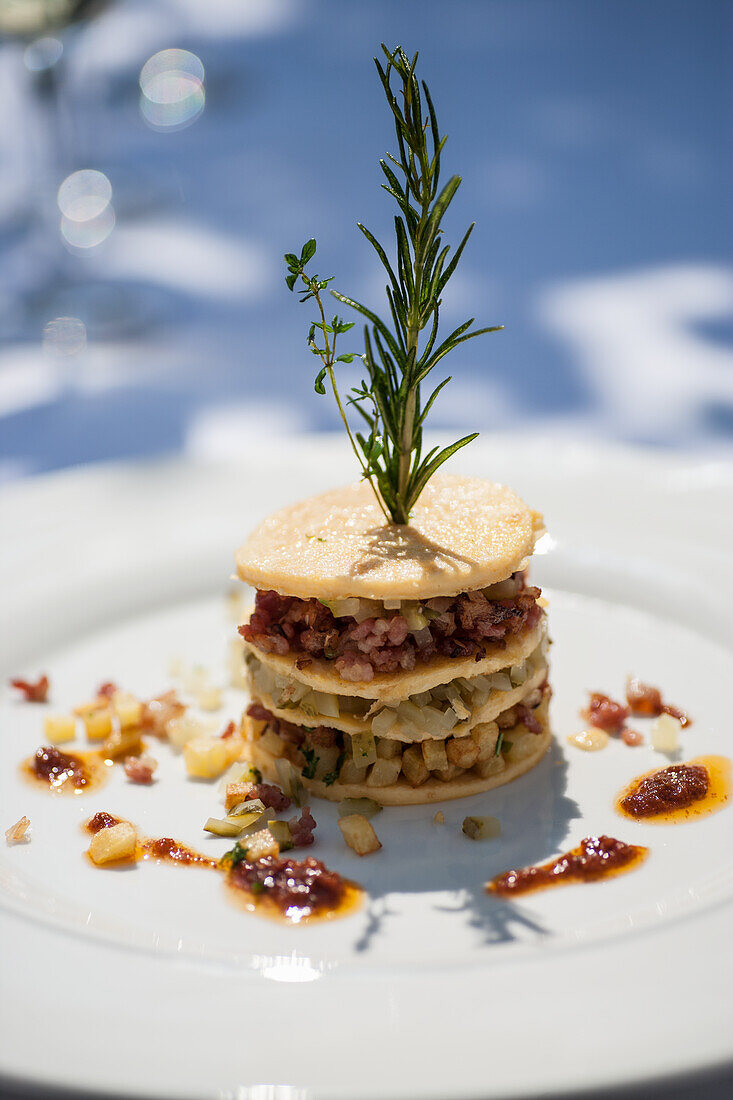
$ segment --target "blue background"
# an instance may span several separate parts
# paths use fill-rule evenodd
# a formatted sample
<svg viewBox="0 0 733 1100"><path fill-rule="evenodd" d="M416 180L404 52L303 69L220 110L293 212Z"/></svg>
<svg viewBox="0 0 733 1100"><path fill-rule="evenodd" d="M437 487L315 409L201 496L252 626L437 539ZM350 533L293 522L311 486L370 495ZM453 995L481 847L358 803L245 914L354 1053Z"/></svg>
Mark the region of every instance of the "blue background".
<svg viewBox="0 0 733 1100"><path fill-rule="evenodd" d="M7 118L0 141L0 324L0 470L6 478L91 460L176 452L226 458L287 431L338 428L333 400L312 393L313 361L304 344L310 314L284 286L281 254L317 237L319 269L340 289L383 311L382 269L354 223L363 221L391 248L393 202L380 188L378 158L395 145L390 120L371 58L382 40L421 52L419 70L430 86L443 130L449 133L443 171L464 177L445 226L454 243L472 219L477 228L443 306L446 327L474 315L480 324L504 323L507 331L471 342L443 362L454 378L437 407L432 425L453 430L526 428L671 446L729 450L733 437L730 103L731 5L723 0L582 0L372 0L368 4L317 0L117 1L92 22L62 35L60 111L51 114L34 101L22 43L6 45L0 77ZM186 128L151 129L140 110L140 70L151 54L173 47L191 50L204 64L205 108ZM96 168L110 179L117 225L94 249L65 249L59 234L55 192L62 178L78 168ZM42 332L58 315L79 318L86 326L86 346L61 356ZM90 300L90 286L103 302L102 321ZM343 385L358 380L356 368L344 368ZM358 327L347 347L361 350Z"/></svg>

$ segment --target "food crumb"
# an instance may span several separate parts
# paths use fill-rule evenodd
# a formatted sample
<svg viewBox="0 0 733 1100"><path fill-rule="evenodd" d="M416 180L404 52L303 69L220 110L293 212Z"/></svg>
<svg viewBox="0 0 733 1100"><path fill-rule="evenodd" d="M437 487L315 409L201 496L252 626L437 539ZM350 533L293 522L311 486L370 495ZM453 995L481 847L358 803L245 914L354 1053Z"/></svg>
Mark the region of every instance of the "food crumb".
<svg viewBox="0 0 733 1100"><path fill-rule="evenodd" d="M31 838L25 836L30 825L30 819L24 815L12 826L5 831L6 841L9 844L14 844Z"/></svg>
<svg viewBox="0 0 733 1100"><path fill-rule="evenodd" d="M640 732L626 727L622 732L622 741L628 746L638 746L644 743L644 737Z"/></svg>
<svg viewBox="0 0 733 1100"><path fill-rule="evenodd" d="M433 824L440 825L445 824L445 819L443 811L437 811L433 819Z"/></svg>

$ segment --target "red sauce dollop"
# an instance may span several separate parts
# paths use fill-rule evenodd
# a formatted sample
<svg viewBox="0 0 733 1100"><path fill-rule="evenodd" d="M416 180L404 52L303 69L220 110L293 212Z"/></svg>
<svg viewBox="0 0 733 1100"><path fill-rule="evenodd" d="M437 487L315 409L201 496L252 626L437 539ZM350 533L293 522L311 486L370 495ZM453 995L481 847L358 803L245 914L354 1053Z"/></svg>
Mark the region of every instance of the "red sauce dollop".
<svg viewBox="0 0 733 1100"><path fill-rule="evenodd" d="M672 810L683 809L704 798L708 792L710 781L707 768L699 764L675 764L646 776L637 781L626 796L620 802L620 807L630 815L636 817L652 817Z"/></svg>
<svg viewBox="0 0 733 1100"><path fill-rule="evenodd" d="M106 828L112 827L120 823L120 819L112 815L105 811L99 811L87 822L85 827L88 832L95 834Z"/></svg>
<svg viewBox="0 0 733 1100"><path fill-rule="evenodd" d="M284 915L291 919L324 914L338 909L344 900L349 884L340 874L327 868L323 863L311 857L301 861L281 857L267 856L255 862L240 862L232 868L228 875L230 884L274 905Z"/></svg>
<svg viewBox="0 0 733 1100"><path fill-rule="evenodd" d="M658 688L646 684L634 676L628 678L626 692L626 697L629 708L632 715L642 717L656 717L664 713L668 714L680 721L681 725L685 727L691 724L691 720L687 714L679 708L664 702L661 692Z"/></svg>
<svg viewBox="0 0 733 1100"><path fill-rule="evenodd" d="M647 849L603 835L598 837L584 838L577 847L547 863L522 869L510 870L497 876L487 884L486 891L502 895L514 895L568 882L591 882L629 870L646 857Z"/></svg>
<svg viewBox="0 0 733 1100"><path fill-rule="evenodd" d="M37 751L32 759L31 770L36 777L46 781L51 785L67 784L78 790L87 786L91 781L92 777L82 758L76 755L63 752L53 746L42 746Z"/></svg>

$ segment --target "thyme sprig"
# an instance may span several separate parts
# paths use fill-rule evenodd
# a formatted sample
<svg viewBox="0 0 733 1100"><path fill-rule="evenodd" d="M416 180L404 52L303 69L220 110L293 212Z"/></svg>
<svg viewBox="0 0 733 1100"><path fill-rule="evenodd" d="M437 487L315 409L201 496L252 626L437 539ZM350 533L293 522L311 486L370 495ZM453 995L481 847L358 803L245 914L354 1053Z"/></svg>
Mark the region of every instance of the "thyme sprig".
<svg viewBox="0 0 733 1100"><path fill-rule="evenodd" d="M353 361L354 354L335 356L336 337L353 326L336 316L329 327L320 295L332 280L309 276L304 269L317 250L315 240L308 241L298 257L291 253L285 256L289 272L286 282L292 291L299 278L303 284L301 302L314 298L321 318L311 324L307 342L323 364L315 383L316 392L324 394L327 376L364 477L370 481L387 519L404 525L429 479L448 458L472 441L478 433L472 433L444 448L434 447L423 457L423 427L427 416L450 376L441 381L423 404L420 386L439 362L457 346L481 334L500 330L503 325L473 329L474 317L463 323L442 340L438 340L441 296L455 270L474 227L472 222L449 260L451 246L444 243L441 222L462 181L456 174L439 190L441 155L448 136L441 136L428 86L416 78L417 53L411 60L400 46L392 52L382 43L386 64L374 60L395 124L398 156L390 154L379 162L387 182L381 186L394 198L401 212L395 216L396 266L391 263L384 248L364 225L356 223L377 254L389 278L386 288L392 327L362 303L331 289L334 298L365 316L363 361L368 378L352 389L347 402L361 415L368 431L352 431L336 382L334 364Z"/></svg>

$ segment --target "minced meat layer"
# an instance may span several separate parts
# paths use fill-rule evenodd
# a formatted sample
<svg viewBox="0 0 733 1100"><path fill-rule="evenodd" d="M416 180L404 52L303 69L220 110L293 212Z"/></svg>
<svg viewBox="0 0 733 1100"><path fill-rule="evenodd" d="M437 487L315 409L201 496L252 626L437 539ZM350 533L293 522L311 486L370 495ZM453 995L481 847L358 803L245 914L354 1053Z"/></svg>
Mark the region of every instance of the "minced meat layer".
<svg viewBox="0 0 733 1100"><path fill-rule="evenodd" d="M423 629L411 632L404 616L399 612L358 622L354 617L335 617L329 608L316 599L305 600L269 591L257 591L254 611L248 623L239 627L240 635L265 653L303 655L303 668L309 658L333 660L342 680L371 682L376 672L408 671L439 656L451 658L482 657L487 643L501 642L509 636L536 625L542 613L537 603L541 589L525 585L524 574L516 573L516 593L510 598L490 599L480 590L449 597L440 597L423 601L421 605L429 614L429 623Z"/></svg>

